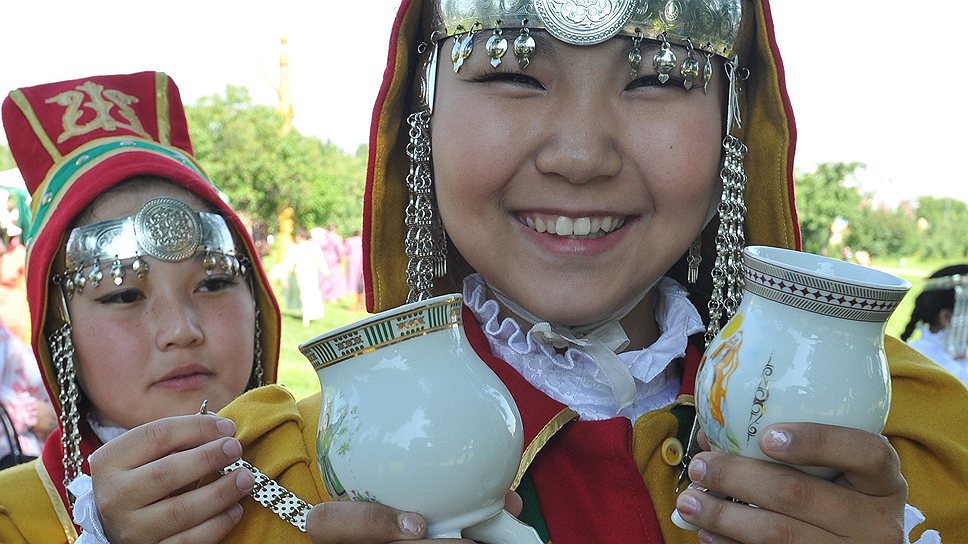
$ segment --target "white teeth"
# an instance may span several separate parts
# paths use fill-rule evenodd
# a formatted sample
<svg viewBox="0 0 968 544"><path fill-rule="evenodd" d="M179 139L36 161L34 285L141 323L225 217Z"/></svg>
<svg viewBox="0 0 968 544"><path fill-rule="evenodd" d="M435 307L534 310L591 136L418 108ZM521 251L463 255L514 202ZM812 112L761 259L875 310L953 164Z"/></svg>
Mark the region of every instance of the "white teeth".
<svg viewBox="0 0 968 544"><path fill-rule="evenodd" d="M573 234L573 222L570 218L563 216L559 216L555 224L555 234L562 236L569 236Z"/></svg>
<svg viewBox="0 0 968 544"><path fill-rule="evenodd" d="M588 216L575 218L564 216L533 215L535 216L525 216L524 220L528 227L539 233L546 233L561 236L589 236L597 238L620 228L625 223L625 216Z"/></svg>

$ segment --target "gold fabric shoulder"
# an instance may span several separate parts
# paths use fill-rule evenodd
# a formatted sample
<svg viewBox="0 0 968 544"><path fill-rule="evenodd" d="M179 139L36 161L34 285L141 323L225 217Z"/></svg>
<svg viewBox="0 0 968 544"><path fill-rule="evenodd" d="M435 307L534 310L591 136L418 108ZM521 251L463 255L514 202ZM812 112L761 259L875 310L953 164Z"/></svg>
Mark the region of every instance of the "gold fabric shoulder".
<svg viewBox="0 0 968 544"><path fill-rule="evenodd" d="M938 530L944 543L968 542L968 501L964 501L968 480L968 388L941 367L898 339L887 337L885 342L892 375L892 406L884 432L900 456L902 473L909 485L908 503L922 511L927 520L910 535L913 543L926 528Z"/></svg>
<svg viewBox="0 0 968 544"><path fill-rule="evenodd" d="M968 502L952 498L963 497L968 486L968 412L968 389L942 368L894 337L886 337L885 342L891 370L893 395L891 409L884 433L899 454L902 472L910 487L907 503L919 509L927 519L912 532L911 540L916 541L926 529L939 530L943 542L968 542ZM633 432L633 455L650 492L666 544L685 544L695 542L695 535L672 526L669 516L675 506L675 490L679 469L663 461L660 445L665 438L678 434L677 421L669 407L645 414L636 421Z"/></svg>
<svg viewBox="0 0 968 544"><path fill-rule="evenodd" d="M74 542L76 536L73 526L68 519L61 519L67 514L58 501L57 507L62 508L60 517L38 471L45 471L43 465L35 460L3 470L0 474L0 542L5 544L28 543L67 543Z"/></svg>
<svg viewBox="0 0 968 544"><path fill-rule="evenodd" d="M218 413L222 416L232 419L237 425L236 437L242 443L244 459L310 504L316 504L328 499L315 459L315 442L321 395L317 394L297 403L289 391L279 386L271 385L252 390L239 397ZM242 504L244 513L242 521L222 542L290 543L309 542L308 537L251 499L246 499Z"/></svg>

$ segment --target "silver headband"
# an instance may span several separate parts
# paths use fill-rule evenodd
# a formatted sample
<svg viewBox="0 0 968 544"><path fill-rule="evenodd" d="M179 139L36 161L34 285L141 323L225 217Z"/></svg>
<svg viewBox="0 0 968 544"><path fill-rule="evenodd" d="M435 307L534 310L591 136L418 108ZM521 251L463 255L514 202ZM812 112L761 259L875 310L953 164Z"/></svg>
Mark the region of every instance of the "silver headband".
<svg viewBox="0 0 968 544"><path fill-rule="evenodd" d="M960 357L965 355L968 348L968 275L953 275L926 280L923 287L923 291L952 289L955 297L952 313L951 321L944 331L944 349L951 357Z"/></svg>
<svg viewBox="0 0 968 544"><path fill-rule="evenodd" d="M434 9L429 31L438 39L465 34L480 30L513 29L545 30L561 41L576 45L589 45L602 42L617 35L636 36L654 40L661 39L684 46L691 42L698 49L730 59L741 27L742 0L502 0L429 0Z"/></svg>
<svg viewBox="0 0 968 544"><path fill-rule="evenodd" d="M62 284L68 296L81 291L89 281L94 288L103 280L102 263L111 262L110 273L114 285L121 285L127 268L143 279L150 267L143 257L150 256L161 261L172 262L182 261L204 251L203 267L209 276L220 265L225 272L235 275L245 272L244 265L239 262L231 232L224 218L216 214L196 211L183 202L169 197L160 197L147 201L136 215L119 218L80 227L73 229L66 245L66 270Z"/></svg>

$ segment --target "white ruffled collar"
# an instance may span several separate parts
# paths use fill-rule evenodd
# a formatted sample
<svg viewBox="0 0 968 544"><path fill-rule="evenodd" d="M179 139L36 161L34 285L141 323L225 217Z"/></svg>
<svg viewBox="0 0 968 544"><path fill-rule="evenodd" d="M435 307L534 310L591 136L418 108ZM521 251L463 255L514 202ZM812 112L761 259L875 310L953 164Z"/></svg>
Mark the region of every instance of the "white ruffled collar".
<svg viewBox="0 0 968 544"><path fill-rule="evenodd" d="M127 431L128 430L121 427L109 426L102 426L93 413L89 413L86 419L92 431L101 441L103 445Z"/></svg>
<svg viewBox="0 0 968 544"><path fill-rule="evenodd" d="M633 404L621 410L617 408L614 393L593 360L580 350L568 348L561 352L548 344L537 341L531 331L525 332L513 318L499 318L500 305L489 296L485 281L476 273L465 278L463 291L465 302L475 315L494 353L513 367L532 385L552 398L576 410L583 419L592 420L607 419L621 415L633 421L646 412L673 402L680 386L678 371L669 363L685 354L689 336L705 330L699 313L688 299L686 289L672 279L662 278L653 288L655 295L655 315L660 333L659 338L649 347L617 354L635 380L635 394Z"/></svg>

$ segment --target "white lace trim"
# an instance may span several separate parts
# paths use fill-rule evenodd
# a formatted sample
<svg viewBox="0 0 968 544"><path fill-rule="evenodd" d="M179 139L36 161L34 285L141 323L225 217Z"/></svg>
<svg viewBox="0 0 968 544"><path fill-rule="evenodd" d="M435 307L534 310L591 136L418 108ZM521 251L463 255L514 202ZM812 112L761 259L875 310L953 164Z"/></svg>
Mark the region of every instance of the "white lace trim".
<svg viewBox="0 0 968 544"><path fill-rule="evenodd" d="M554 347L536 340L530 329L526 334L517 322L511 318L499 319L499 303L489 297L485 283L478 274L465 278L463 291L466 303L480 323L494 353L513 367L530 383L545 394L575 410L584 420L599 420L622 416L633 421L643 414L673 401L680 387L680 380L676 369L669 364L685 354L688 336L705 330L698 312L688 299L686 290L672 279L662 278L655 286L655 315L661 336L648 348L617 354L635 380L636 389L634 403L621 411L617 410L614 392L594 361L583 351L570 347L559 353Z"/></svg>
<svg viewBox="0 0 968 544"><path fill-rule="evenodd" d="M72 516L75 523L81 528L81 532L74 544L110 544L104 533L96 503L93 494L93 483L90 476L82 473L68 485L68 490L76 497L72 510ZM92 414L88 414L86 419L94 434L105 444L124 433L126 429L119 427L102 426Z"/></svg>

